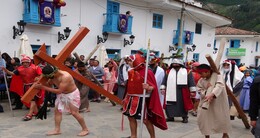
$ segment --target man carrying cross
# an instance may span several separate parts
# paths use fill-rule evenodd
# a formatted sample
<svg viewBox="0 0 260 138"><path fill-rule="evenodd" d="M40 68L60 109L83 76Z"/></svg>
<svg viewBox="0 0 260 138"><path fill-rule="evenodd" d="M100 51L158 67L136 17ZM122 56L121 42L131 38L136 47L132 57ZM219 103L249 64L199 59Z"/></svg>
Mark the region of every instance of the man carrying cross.
<svg viewBox="0 0 260 138"><path fill-rule="evenodd" d="M81 125L82 129L78 136L84 136L88 134L89 132L84 119L80 114L79 112L80 100L80 93L78 89L75 84L73 77L67 72L65 71L59 70L56 68L49 65L48 65L42 69L43 77L47 78L48 80L47 84L35 84L35 88L39 89L43 89L50 92L55 93L57 94L57 98L55 104L55 118L54 116L55 124L55 128L54 130L47 133L48 136L53 135L57 135L61 134L60 126L62 119L62 112L68 112L68 111L76 118L80 125ZM49 85L51 85L54 84L57 88L53 88Z"/></svg>
<svg viewBox="0 0 260 138"><path fill-rule="evenodd" d="M225 87L225 83L223 78L221 74L217 75L217 80L215 84L210 83L210 79L211 79L213 73L214 73L209 65L205 64L202 64L197 67L199 73L201 77L197 84L197 89L198 91L201 95L201 98L198 110L198 122L199 128L202 134L205 135L205 138L209 138L211 134L219 133L223 133L223 137L221 138L229 138L228 133L232 132L231 131L231 125L229 119L229 114L228 99ZM208 110L202 109L202 104L206 101L210 102ZM208 89L212 86L214 87L212 91ZM211 93L206 95L202 95L204 93Z"/></svg>

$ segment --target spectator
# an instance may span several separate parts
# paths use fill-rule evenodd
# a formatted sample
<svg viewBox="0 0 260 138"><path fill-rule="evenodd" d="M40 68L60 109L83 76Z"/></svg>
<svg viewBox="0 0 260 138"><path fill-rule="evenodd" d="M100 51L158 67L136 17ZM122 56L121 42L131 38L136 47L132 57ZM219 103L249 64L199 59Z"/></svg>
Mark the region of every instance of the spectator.
<svg viewBox="0 0 260 138"><path fill-rule="evenodd" d="M98 60L94 60L93 62L93 66L90 67L89 70L96 78L100 83L103 83L102 77L104 74L104 72L103 67L102 69L99 65L99 61ZM100 103L101 102L101 98L99 93L95 91L93 91L93 96L94 96L93 100L90 101L92 102L96 102Z"/></svg>

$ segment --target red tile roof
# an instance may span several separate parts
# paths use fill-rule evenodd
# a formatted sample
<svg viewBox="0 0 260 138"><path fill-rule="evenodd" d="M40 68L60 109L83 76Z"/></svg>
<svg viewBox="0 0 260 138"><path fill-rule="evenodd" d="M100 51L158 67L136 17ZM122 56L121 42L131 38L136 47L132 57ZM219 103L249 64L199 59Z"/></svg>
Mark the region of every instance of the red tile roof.
<svg viewBox="0 0 260 138"><path fill-rule="evenodd" d="M216 28L215 33L215 35L260 35L260 33L249 31L244 30L240 29L238 29L230 27L218 27L220 28Z"/></svg>

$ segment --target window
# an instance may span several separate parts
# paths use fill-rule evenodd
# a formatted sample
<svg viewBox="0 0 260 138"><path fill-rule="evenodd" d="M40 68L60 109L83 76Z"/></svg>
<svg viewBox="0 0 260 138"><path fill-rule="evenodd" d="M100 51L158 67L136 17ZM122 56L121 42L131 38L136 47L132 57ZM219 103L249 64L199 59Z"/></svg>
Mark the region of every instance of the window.
<svg viewBox="0 0 260 138"><path fill-rule="evenodd" d="M257 40L256 45L255 52L258 52L258 42Z"/></svg>
<svg viewBox="0 0 260 138"><path fill-rule="evenodd" d="M41 46L42 45L31 45L33 53L35 54ZM51 47L48 45L46 45L46 50L48 55L51 55Z"/></svg>
<svg viewBox="0 0 260 138"><path fill-rule="evenodd" d="M121 53L120 49L107 49L106 51L109 59L119 60L120 58L120 53Z"/></svg>
<svg viewBox="0 0 260 138"><path fill-rule="evenodd" d="M201 34L202 32L202 24L198 23L196 23L195 30L196 35L197 34Z"/></svg>
<svg viewBox="0 0 260 138"><path fill-rule="evenodd" d="M152 51L149 51L154 53L156 57L159 57L159 53L161 53L159 51L155 51L151 50Z"/></svg>
<svg viewBox="0 0 260 138"><path fill-rule="evenodd" d="M199 53L193 53L193 59L197 62L199 62Z"/></svg>
<svg viewBox="0 0 260 138"><path fill-rule="evenodd" d="M213 49L217 48L216 47L216 40L214 40L214 44Z"/></svg>
<svg viewBox="0 0 260 138"><path fill-rule="evenodd" d="M162 29L163 19L163 15L157 14L153 14L153 28L157 28Z"/></svg>
<svg viewBox="0 0 260 138"><path fill-rule="evenodd" d="M230 48L239 48L240 46L240 40L230 40Z"/></svg>

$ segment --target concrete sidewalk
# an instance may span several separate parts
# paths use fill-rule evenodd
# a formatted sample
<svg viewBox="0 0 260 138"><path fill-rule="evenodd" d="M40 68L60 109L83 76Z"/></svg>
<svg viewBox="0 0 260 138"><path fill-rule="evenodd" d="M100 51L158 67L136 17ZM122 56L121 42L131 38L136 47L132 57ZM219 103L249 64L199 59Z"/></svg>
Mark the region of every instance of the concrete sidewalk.
<svg viewBox="0 0 260 138"><path fill-rule="evenodd" d="M81 113L84 117L90 132L86 137L91 138L118 138L130 136L130 131L127 118L124 116L124 129L122 132L121 127L122 115L120 111L120 106L113 106L108 103L102 102L100 103L90 103L90 107L91 112L85 113ZM41 138L48 137L44 134L50 130L54 129L53 109L49 112L46 120L36 120L34 119L28 122L22 121L22 117L29 111L25 109L19 110L14 110L14 118L10 111L8 102L5 100L0 102L4 109L5 113L0 113L0 138ZM168 122L168 130L164 131L160 130L156 127L156 138L205 138L201 134L197 126L196 117L189 115L189 123L185 124L181 123L182 118L176 118L174 122ZM79 123L72 117L74 116L63 114L63 120L61 124L62 134L54 136L48 136L54 138L76 138L81 129ZM245 128L241 120L236 118L232 123L233 131L230 135L230 138L253 138L249 130ZM143 134L143 138L149 138L149 135L144 124ZM211 136L214 138L221 138L223 134L216 134Z"/></svg>

